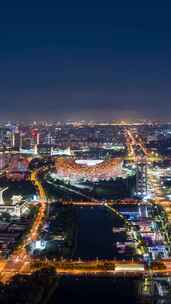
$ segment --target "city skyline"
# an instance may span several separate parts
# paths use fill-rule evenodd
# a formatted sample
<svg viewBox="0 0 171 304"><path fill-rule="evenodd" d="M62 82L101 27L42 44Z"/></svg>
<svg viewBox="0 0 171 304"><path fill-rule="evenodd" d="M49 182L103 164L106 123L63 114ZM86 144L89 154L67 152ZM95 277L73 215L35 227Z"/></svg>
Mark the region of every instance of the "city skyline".
<svg viewBox="0 0 171 304"><path fill-rule="evenodd" d="M171 4L149 3L133 1L126 3L91 1L74 1L66 2L37 0L33 3L29 1L0 2L0 304L13 303L27 304L78 303L99 303L103 301L130 304L171 304L171 38Z"/></svg>

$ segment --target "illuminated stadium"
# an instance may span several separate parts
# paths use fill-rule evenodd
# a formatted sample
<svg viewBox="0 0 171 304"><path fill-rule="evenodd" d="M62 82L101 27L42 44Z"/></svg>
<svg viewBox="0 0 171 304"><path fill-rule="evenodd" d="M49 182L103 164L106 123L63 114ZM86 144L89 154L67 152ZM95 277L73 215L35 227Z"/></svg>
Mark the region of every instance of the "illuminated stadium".
<svg viewBox="0 0 171 304"><path fill-rule="evenodd" d="M81 180L90 181L109 180L123 175L123 172L122 167L123 163L121 159L117 158L118 159L102 160L76 160L73 158L65 158L61 157L56 159L55 164L55 171L53 175L54 177L59 178L59 179L80 181Z"/></svg>

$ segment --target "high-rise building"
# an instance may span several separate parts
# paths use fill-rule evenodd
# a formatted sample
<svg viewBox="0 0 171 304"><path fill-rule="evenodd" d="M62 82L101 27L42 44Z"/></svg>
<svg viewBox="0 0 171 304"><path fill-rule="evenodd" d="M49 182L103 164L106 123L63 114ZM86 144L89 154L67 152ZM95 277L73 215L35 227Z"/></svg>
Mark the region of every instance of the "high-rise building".
<svg viewBox="0 0 171 304"><path fill-rule="evenodd" d="M141 160L137 162L136 180L136 195L140 196L141 197L146 196L148 191L147 190L147 165L145 160Z"/></svg>

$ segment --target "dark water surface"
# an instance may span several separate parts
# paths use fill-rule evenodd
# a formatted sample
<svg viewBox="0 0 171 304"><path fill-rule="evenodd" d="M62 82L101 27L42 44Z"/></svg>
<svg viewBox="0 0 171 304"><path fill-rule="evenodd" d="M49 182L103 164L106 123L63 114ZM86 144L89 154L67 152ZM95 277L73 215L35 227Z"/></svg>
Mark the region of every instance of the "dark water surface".
<svg viewBox="0 0 171 304"><path fill-rule="evenodd" d="M70 303L102 303L106 304L110 303L123 304L171 304L171 299L166 299L158 297L152 298L143 298L139 293L139 287L141 283L141 280L126 278L113 278L113 279L86 277L79 278L69 277L63 277L60 282L59 286L48 303L48 304L63 303L69 304Z"/></svg>
<svg viewBox="0 0 171 304"><path fill-rule="evenodd" d="M105 207L94 207L96 208L89 207L77 208L77 214L79 226L78 229L79 229L78 233L76 250L73 258L92 259L97 259L95 258L103 259L124 258L124 254L123 256L119 254L116 248L116 241L126 241L126 233L118 233L114 234L112 231L112 227L120 227L120 226L124 227L124 223L120 218L110 211Z"/></svg>

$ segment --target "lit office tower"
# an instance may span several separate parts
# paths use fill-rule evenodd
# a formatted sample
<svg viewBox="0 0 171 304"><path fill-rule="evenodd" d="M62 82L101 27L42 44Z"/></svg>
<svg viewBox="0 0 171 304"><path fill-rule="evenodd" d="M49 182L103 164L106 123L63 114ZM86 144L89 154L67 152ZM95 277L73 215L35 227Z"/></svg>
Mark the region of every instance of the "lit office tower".
<svg viewBox="0 0 171 304"><path fill-rule="evenodd" d="M15 132L16 131L12 130L11 135L11 145L14 149L15 145Z"/></svg>
<svg viewBox="0 0 171 304"><path fill-rule="evenodd" d="M23 134L24 133L20 132L20 138L19 145L20 151L22 149L23 145Z"/></svg>
<svg viewBox="0 0 171 304"><path fill-rule="evenodd" d="M39 145L40 143L40 134L41 133L37 132L36 137L36 144Z"/></svg>
<svg viewBox="0 0 171 304"><path fill-rule="evenodd" d="M48 133L47 138L47 144L50 145L52 144L52 138L50 133Z"/></svg>
<svg viewBox="0 0 171 304"><path fill-rule="evenodd" d="M21 132L18 130L14 131L16 132L13 131L11 137L11 141L12 147L22 148L20 147L22 147L22 143Z"/></svg>
<svg viewBox="0 0 171 304"><path fill-rule="evenodd" d="M146 196L147 194L147 166L146 161L140 161L137 163L136 180L136 194L141 197Z"/></svg>
<svg viewBox="0 0 171 304"><path fill-rule="evenodd" d="M34 146L35 144L38 145L40 144L40 132L39 134L38 129L32 129L32 142Z"/></svg>
<svg viewBox="0 0 171 304"><path fill-rule="evenodd" d="M38 153L38 146L40 142L40 136L38 130L39 129L33 129L32 132L32 140L33 144L34 154L37 155Z"/></svg>
<svg viewBox="0 0 171 304"><path fill-rule="evenodd" d="M0 170L2 170L5 166L5 154L3 153L1 154L0 155Z"/></svg>
<svg viewBox="0 0 171 304"><path fill-rule="evenodd" d="M5 132L4 128L0 128L0 142L2 145L5 141Z"/></svg>

